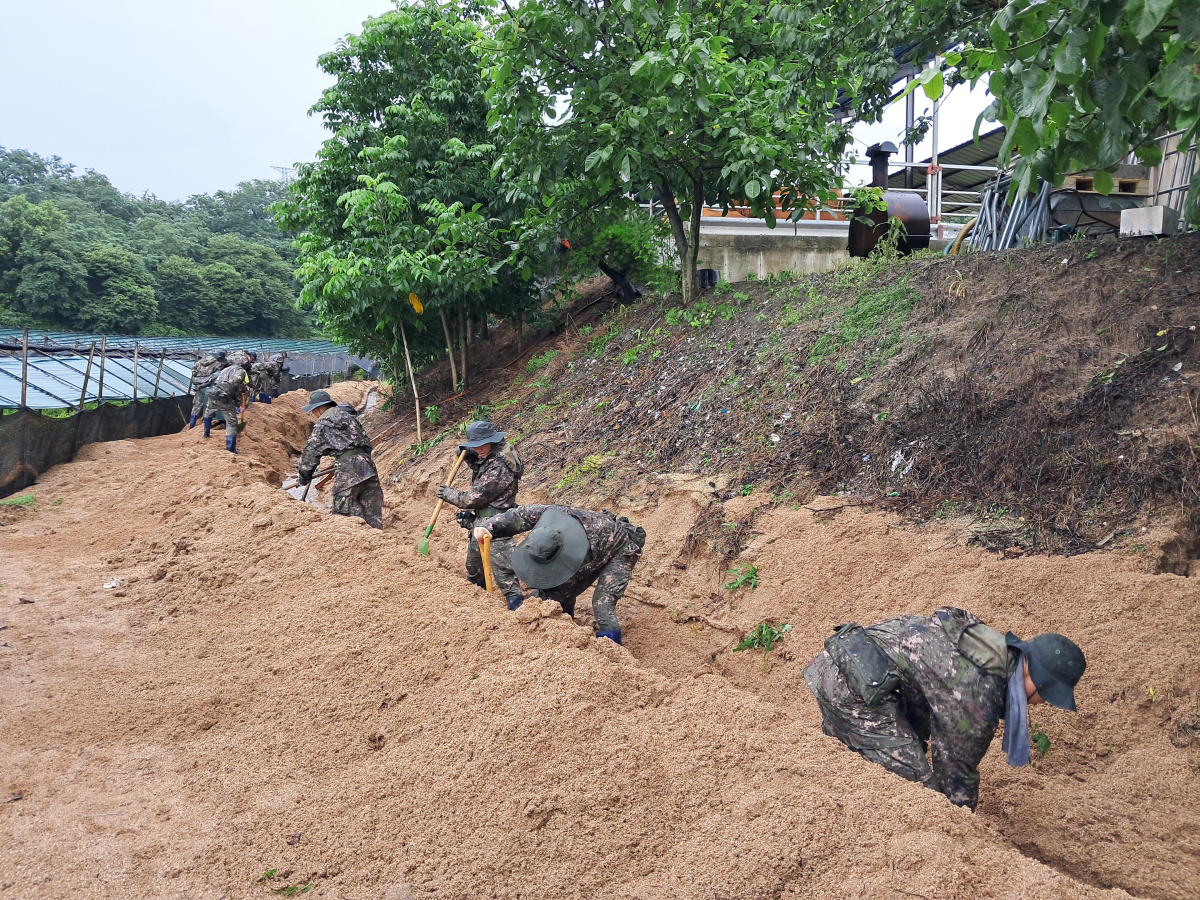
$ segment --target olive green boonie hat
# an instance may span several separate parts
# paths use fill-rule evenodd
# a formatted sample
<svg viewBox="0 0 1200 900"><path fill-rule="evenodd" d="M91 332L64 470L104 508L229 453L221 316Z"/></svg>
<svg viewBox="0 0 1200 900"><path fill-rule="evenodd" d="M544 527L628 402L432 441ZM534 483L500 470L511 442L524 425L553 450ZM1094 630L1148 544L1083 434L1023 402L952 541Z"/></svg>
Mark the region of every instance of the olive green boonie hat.
<svg viewBox="0 0 1200 900"><path fill-rule="evenodd" d="M460 449L467 448L473 449L488 443L501 443L507 434L503 432L496 432L491 422L485 421L475 421L468 426L466 432L466 440L458 445Z"/></svg>
<svg viewBox="0 0 1200 900"><path fill-rule="evenodd" d="M1071 640L1057 633L1046 633L1036 636L1026 643L1010 632L1005 636L1008 646L1020 649L1028 663L1030 677L1042 698L1053 706L1070 711L1076 711L1074 688L1085 671L1086 663L1082 650Z"/></svg>
<svg viewBox="0 0 1200 900"><path fill-rule="evenodd" d="M320 407L334 403L328 392L324 390L316 390L310 396L310 402L300 408L306 412L310 412Z"/></svg>
<svg viewBox="0 0 1200 900"><path fill-rule="evenodd" d="M556 587L567 581L578 571L589 550L589 542L585 531L579 521L562 510L552 508L544 513L523 543L514 549L510 564L520 580L532 588L539 589Z"/></svg>

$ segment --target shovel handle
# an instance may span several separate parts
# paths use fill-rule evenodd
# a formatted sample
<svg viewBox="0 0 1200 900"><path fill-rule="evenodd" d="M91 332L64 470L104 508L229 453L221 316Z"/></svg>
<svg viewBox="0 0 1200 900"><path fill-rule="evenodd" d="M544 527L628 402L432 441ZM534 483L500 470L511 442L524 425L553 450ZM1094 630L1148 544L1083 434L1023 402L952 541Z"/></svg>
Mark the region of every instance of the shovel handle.
<svg viewBox="0 0 1200 900"><path fill-rule="evenodd" d="M490 593L496 593L495 588L493 574L491 564L491 536L485 536L479 543L482 562L485 578L486 590Z"/></svg>
<svg viewBox="0 0 1200 900"><path fill-rule="evenodd" d="M458 470L465 458L467 450L463 449L452 466L448 475L447 484L452 484ZM435 506L434 512L425 532L427 537L431 533L433 528L444 505L445 501L439 498Z"/></svg>

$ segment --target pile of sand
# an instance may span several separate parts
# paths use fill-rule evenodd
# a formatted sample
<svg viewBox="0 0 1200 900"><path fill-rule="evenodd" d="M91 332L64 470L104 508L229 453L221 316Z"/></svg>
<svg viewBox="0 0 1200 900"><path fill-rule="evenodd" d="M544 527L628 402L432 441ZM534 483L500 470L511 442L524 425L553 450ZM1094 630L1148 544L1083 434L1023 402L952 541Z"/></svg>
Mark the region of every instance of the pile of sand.
<svg viewBox="0 0 1200 900"><path fill-rule="evenodd" d="M640 513L653 538L621 616L627 620L628 648L597 640L549 604L529 603L516 614L460 578L461 534L450 516L439 525L430 559L415 552L435 482L388 485L398 524L383 533L295 502L277 488L308 428L293 395L251 410L237 459L196 432L93 446L35 486L39 512L0 529L0 750L3 796L21 797L0 806L0 897L263 897L290 885L313 885L310 895L343 898L483 897L674 898L1120 897L1091 885L1121 884L1140 896L1189 897L1198 883L1196 748L1170 744L1171 724L1196 707L1196 596L1189 580L1139 575L1115 558L1001 561L896 527L881 515L844 515L827 524L804 512L769 514L751 551L763 586L729 604L702 563L676 568L679 542L693 513L687 494L667 492ZM1092 668L1080 690L1081 716L1038 715L1055 744L1027 771L1004 770L989 753L979 816L872 766L823 735L798 670L834 622L928 609L950 601L1022 633L1058 626L1084 643ZM770 657L729 651L737 630L765 618L791 620L796 628ZM690 603L730 632L671 614ZM1151 633L1175 651L1137 649ZM1076 879L1028 857L1022 849L1072 873Z"/></svg>

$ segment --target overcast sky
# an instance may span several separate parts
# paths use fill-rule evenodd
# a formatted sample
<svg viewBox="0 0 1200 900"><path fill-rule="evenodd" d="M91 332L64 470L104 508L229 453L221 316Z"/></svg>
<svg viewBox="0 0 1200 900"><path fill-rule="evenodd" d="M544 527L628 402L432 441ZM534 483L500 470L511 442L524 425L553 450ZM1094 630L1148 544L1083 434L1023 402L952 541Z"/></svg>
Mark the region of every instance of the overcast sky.
<svg viewBox="0 0 1200 900"><path fill-rule="evenodd" d="M347 33L360 31L363 20L393 8L390 0L84 0L0 0L0 147L26 149L105 173L120 190L139 194L146 190L169 201L232 187L247 179L279 177L273 168L312 158L325 136L319 120L306 114L329 82L315 62Z"/></svg>
<svg viewBox="0 0 1200 900"><path fill-rule="evenodd" d="M209 0L189 3L165 0L0 0L0 147L26 149L105 173L120 190L138 194L148 191L168 201L234 187L241 180L279 177L273 168L311 159L326 135L318 118L306 115L328 81L315 62L346 34L360 32L363 20L392 8L391 0ZM943 149L970 138L975 116L988 102L982 89L973 97L962 87L944 104L939 145ZM903 103L892 107L883 123L856 128L858 154L876 140L898 140L903 131ZM867 180L869 171L851 170L851 181ZM917 149L917 160L928 156L929 140ZM929 105L919 93L918 114Z"/></svg>

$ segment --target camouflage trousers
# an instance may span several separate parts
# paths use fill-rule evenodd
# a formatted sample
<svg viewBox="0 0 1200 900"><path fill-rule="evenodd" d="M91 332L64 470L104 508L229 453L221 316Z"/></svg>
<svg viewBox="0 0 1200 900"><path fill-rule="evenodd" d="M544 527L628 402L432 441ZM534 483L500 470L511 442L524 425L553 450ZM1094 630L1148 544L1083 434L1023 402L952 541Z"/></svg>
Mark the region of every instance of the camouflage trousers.
<svg viewBox="0 0 1200 900"><path fill-rule="evenodd" d="M207 399L207 388L198 388L194 391L191 415L194 417L200 417L202 412L206 409Z"/></svg>
<svg viewBox="0 0 1200 900"><path fill-rule="evenodd" d="M908 780L928 785L934 775L927 757L928 733L921 734L905 714L900 695L895 692L873 706L868 706L850 687L828 652L822 650L804 670L803 676L816 698L823 717L823 733L837 739L867 759Z"/></svg>
<svg viewBox="0 0 1200 900"><path fill-rule="evenodd" d="M207 395L205 413L205 417L210 417L225 422L227 427L236 426L237 418L237 408L239 398L223 398L206 391Z"/></svg>
<svg viewBox="0 0 1200 900"><path fill-rule="evenodd" d="M511 558L515 543L512 538L494 538L491 542L491 560L493 577L497 591L504 597L522 593L522 588L511 566ZM486 587L482 558L478 543L472 535L468 545L466 559L466 572L467 580L481 587Z"/></svg>
<svg viewBox="0 0 1200 900"><path fill-rule="evenodd" d="M382 529L383 492L378 478L374 477L357 483L345 490L334 492L331 511L334 515L357 516L361 518L370 526L377 529Z"/></svg>
<svg viewBox="0 0 1200 900"><path fill-rule="evenodd" d="M631 541L601 569L595 579L595 587L592 598L596 632L612 631L621 627L616 611L617 603L623 596L631 579L632 573L641 555L641 549ZM558 587L538 591L541 597L559 602L565 612L574 617L577 598L592 582L579 583L575 578Z"/></svg>

